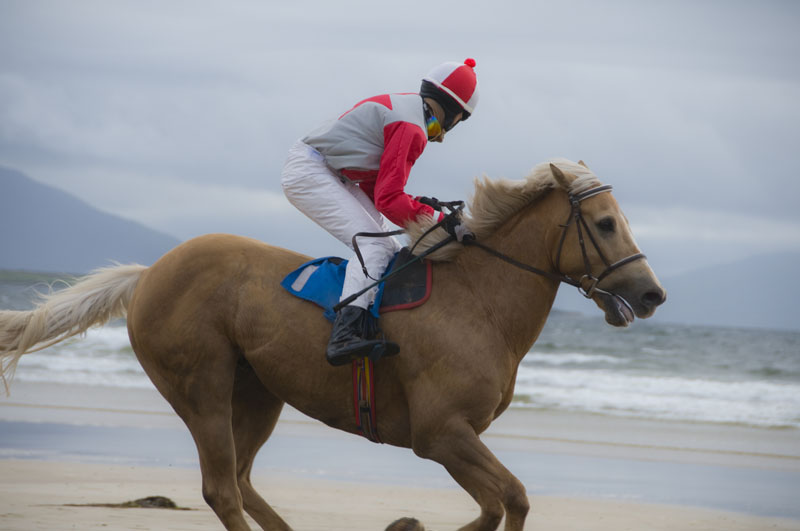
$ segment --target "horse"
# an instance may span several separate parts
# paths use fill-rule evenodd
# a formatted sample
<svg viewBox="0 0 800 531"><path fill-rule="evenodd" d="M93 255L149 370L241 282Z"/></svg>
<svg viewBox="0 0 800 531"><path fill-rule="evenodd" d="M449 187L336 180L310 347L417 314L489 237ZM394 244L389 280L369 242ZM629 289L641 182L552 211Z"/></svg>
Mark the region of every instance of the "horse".
<svg viewBox="0 0 800 531"><path fill-rule="evenodd" d="M480 507L480 515L461 530L495 530L505 515L505 531L522 531L530 503L524 486L492 453L478 437L512 402L518 365L540 335L561 282L570 283L595 302L612 326L627 326L635 317L648 318L666 298L665 291L634 241L629 224L609 190L585 164L561 159L536 166L524 180L478 178L464 219L474 235L474 242L451 242L431 254L433 286L428 302L416 308L381 316L383 334L401 346L401 354L375 362L377 425L383 443L412 449L417 456L439 462ZM330 366L323 355L331 327L319 308L284 291L279 282L310 257L235 235L213 234L183 242L151 266L117 265L95 271L71 287L49 294L33 311L0 311L0 358L4 383L11 378L21 356L116 318L126 316L130 343L146 374L190 430L198 451L204 498L227 530L249 530L243 510L265 530L287 530L291 528L252 487L250 478L254 457L274 429L285 403L331 427L357 434L353 413L351 371ZM419 247L418 253L449 236L439 227ZM425 230L422 222L409 228L411 240Z"/></svg>

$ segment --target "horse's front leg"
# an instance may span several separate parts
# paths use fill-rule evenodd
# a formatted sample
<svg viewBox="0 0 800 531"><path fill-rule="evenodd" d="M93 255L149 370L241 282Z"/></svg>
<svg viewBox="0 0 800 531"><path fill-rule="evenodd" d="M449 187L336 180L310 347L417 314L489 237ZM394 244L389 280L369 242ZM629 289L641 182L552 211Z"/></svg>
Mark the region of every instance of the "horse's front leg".
<svg viewBox="0 0 800 531"><path fill-rule="evenodd" d="M444 425L432 426L428 429L414 430L413 449L417 455L433 460L443 465L451 475L476 501L481 507L481 516L469 524L461 528L462 531L491 531L497 529L505 512L506 518L505 531L522 531L525 519L530 507L525 488L521 482L507 470L486 446L482 443L472 427L465 420L452 420Z"/></svg>

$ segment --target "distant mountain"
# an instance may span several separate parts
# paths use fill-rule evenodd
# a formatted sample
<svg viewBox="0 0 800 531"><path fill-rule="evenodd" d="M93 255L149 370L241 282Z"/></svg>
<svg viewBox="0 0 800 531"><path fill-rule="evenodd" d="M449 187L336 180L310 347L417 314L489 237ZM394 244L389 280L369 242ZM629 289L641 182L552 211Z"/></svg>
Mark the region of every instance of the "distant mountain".
<svg viewBox="0 0 800 531"><path fill-rule="evenodd" d="M37 182L18 171L0 165L0 269L85 273L98 267L109 265L113 261L124 263L134 262L149 265L170 249L180 243L176 238L150 229L140 224L98 210L72 195Z"/></svg>
<svg viewBox="0 0 800 531"><path fill-rule="evenodd" d="M797 269L800 262L800 251L751 257L731 264L702 268L678 275L660 279L668 294L667 302L656 311L653 321L721 326L766 328L800 330L800 279L797 275ZM586 314L597 311L593 303L585 301L567 287L562 287L554 307L567 310L576 310Z"/></svg>
<svg viewBox="0 0 800 531"><path fill-rule="evenodd" d="M751 257L731 264L704 268L661 280L668 292L668 299L664 306L657 311L657 319L666 322L698 323L715 325L788 329L800 330L800 280L797 275L800 252L791 252Z"/></svg>

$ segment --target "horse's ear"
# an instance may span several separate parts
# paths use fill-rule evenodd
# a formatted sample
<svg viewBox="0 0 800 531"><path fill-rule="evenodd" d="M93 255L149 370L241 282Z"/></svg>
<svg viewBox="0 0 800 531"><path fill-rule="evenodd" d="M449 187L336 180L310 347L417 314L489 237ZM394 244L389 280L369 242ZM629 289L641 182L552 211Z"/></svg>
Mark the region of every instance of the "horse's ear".
<svg viewBox="0 0 800 531"><path fill-rule="evenodd" d="M571 185L569 178L561 171L558 167L551 163L550 168L553 176L561 187L565 190L569 190Z"/></svg>
<svg viewBox="0 0 800 531"><path fill-rule="evenodd" d="M581 159L580 161L579 159L578 164L582 166L588 170L589 169L587 165Z"/></svg>

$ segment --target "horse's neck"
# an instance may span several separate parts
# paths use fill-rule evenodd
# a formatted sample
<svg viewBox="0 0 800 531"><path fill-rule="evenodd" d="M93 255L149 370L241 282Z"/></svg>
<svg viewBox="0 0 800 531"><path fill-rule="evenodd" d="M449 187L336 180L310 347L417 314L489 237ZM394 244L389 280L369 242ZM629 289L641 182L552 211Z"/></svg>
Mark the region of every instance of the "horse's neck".
<svg viewBox="0 0 800 531"><path fill-rule="evenodd" d="M543 328L556 295L559 283L553 280L521 269L505 262L475 247L469 248L457 259L467 282L474 286L478 307L495 321L494 325L500 329L510 354L518 364L530 348ZM553 245L557 245L556 233L560 231L558 225L561 213L557 214L557 198L546 197L511 217L493 234L481 242L488 246L520 262L547 271L552 270Z"/></svg>

